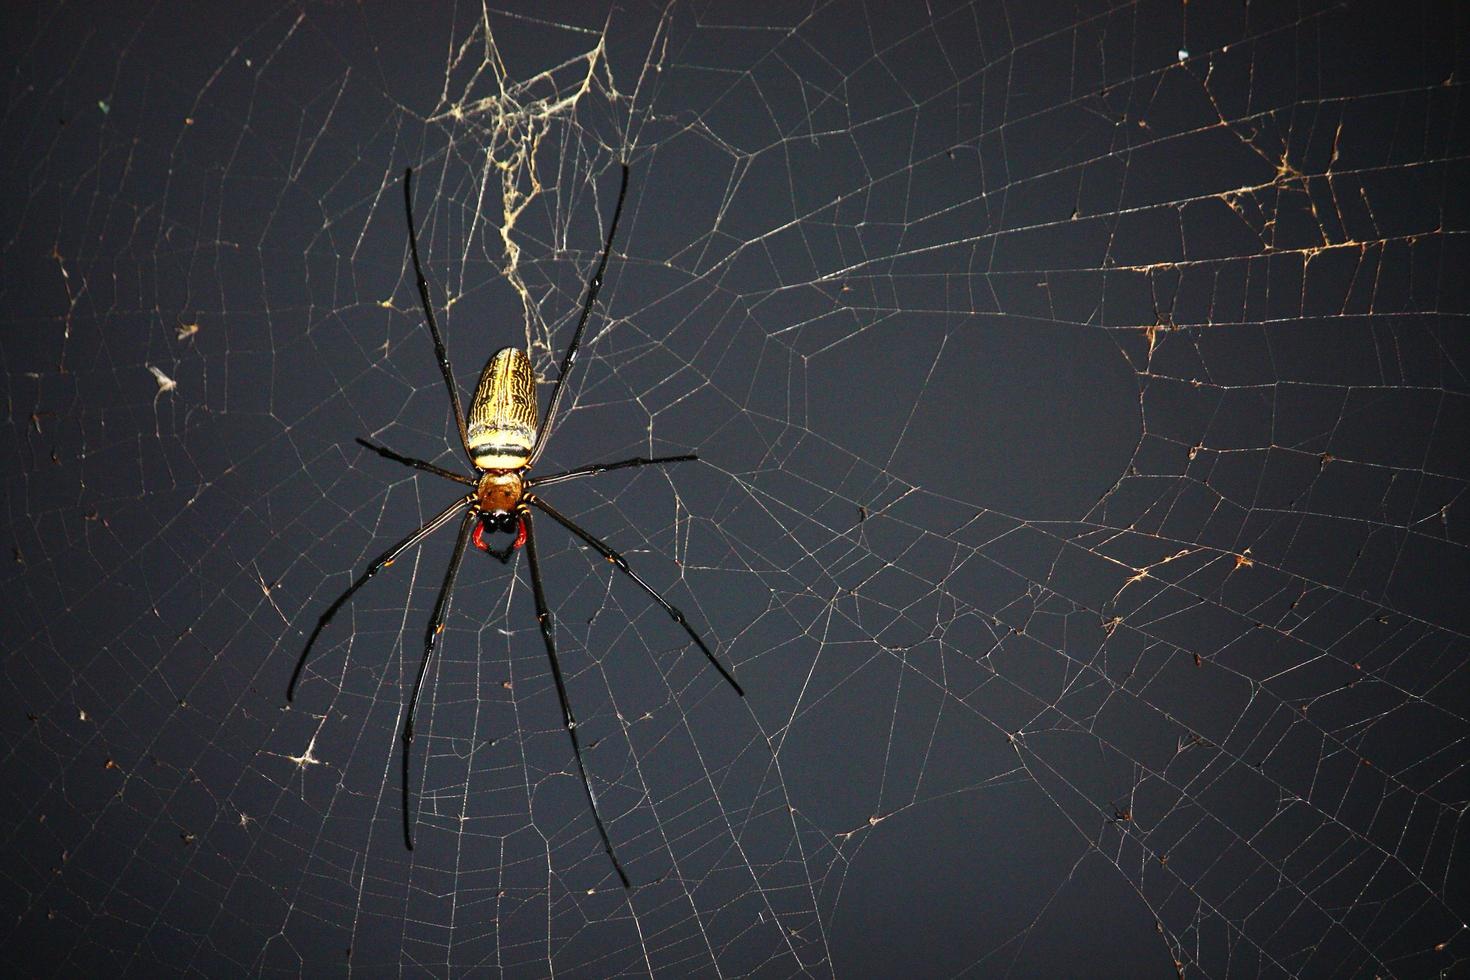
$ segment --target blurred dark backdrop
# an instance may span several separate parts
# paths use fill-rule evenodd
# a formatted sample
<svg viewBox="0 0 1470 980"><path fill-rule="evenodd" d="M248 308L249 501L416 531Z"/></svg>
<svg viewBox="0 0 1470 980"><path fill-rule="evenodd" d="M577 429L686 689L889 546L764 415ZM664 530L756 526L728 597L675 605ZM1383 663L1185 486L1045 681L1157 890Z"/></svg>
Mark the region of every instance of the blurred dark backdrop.
<svg viewBox="0 0 1470 980"><path fill-rule="evenodd" d="M1427 976L1465 961L1467 446L1465 11L1451 4L1031 4L557 5L377 9L340 4L11 6L5 11L0 366L5 382L0 710L6 954L25 975L295 974L1129 976ZM554 378L627 161L633 173L626 214L561 427L541 467L697 450L700 462L559 486L547 498L607 539L686 611L747 688L741 702L638 591L553 526L541 528L548 586L595 789L635 889L625 894L601 850L573 765L531 607L526 569L469 556L420 713L418 849L401 844L397 731L452 535L446 531L379 577L329 629L289 710L284 689L311 623L372 557L452 499L456 488L361 451L358 435L463 469L408 265L400 179L411 165L426 266L462 391L498 346L529 345L542 379Z"/></svg>

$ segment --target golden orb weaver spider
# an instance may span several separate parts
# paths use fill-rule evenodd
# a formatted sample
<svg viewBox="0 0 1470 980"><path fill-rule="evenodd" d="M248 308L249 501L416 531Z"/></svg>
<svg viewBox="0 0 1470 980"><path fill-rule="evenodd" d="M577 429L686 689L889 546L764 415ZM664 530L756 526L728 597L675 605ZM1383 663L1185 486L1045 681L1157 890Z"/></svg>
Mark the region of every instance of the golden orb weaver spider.
<svg viewBox="0 0 1470 980"><path fill-rule="evenodd" d="M420 693L448 612L450 596L468 544L505 562L524 545L527 557L537 618L583 788L603 846L624 888L632 886L613 849L586 772L577 728L556 652L553 617L547 603L539 565L531 508L538 509L600 554L647 593L684 630L711 664L741 698L743 690L677 608L634 572L621 555L543 500L533 489L614 470L695 460L695 454L650 458L640 457L585 466L537 478L526 475L544 450L553 431L566 382L601 285L628 187L629 167L623 163L619 193L600 259L587 285L585 301L553 387L546 415L538 424L535 380L528 353L510 346L495 352L483 370L466 421L421 266L412 209L412 167L404 171L404 194L411 255L420 299L463 446L479 476L465 476L358 438L358 443L382 457L474 488L379 556L321 615L298 660L286 693L291 702L313 645L334 616L368 580L463 511L458 537L426 631L424 651L410 698L403 731L402 808L406 848L413 850L415 818L410 773L415 716ZM485 534L515 532L515 539L501 551L484 541Z"/></svg>

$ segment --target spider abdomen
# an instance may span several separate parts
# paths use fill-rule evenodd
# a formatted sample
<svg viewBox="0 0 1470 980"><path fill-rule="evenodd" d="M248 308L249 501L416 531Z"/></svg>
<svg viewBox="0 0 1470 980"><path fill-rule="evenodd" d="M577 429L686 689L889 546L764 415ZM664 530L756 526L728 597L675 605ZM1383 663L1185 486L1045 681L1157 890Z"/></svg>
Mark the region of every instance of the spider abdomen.
<svg viewBox="0 0 1470 980"><path fill-rule="evenodd" d="M500 350L488 362L481 376L468 413L466 440L474 465L481 470L514 470L526 466L534 447L537 430L537 408L533 370L528 355L518 348L508 347Z"/></svg>

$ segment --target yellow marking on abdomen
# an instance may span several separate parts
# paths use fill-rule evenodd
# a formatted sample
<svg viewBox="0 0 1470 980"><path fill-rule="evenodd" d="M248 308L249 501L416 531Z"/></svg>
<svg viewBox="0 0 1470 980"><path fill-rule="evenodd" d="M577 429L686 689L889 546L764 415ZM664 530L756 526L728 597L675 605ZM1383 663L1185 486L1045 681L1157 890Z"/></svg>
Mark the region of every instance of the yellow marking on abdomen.
<svg viewBox="0 0 1470 980"><path fill-rule="evenodd" d="M483 371L470 407L467 423L467 443L474 465L481 470L511 470L525 467L535 444L538 416L533 370L528 355L518 348L504 348L493 356Z"/></svg>

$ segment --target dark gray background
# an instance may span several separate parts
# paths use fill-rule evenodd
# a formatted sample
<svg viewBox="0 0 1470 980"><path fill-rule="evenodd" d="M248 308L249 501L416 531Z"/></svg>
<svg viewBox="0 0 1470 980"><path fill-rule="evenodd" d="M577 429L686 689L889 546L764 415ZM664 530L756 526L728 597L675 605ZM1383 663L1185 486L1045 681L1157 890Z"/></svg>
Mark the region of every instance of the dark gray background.
<svg viewBox="0 0 1470 980"><path fill-rule="evenodd" d="M347 5L7 8L0 243L3 511L3 929L15 968L29 974L456 973L607 975L1424 976L1465 962L1467 438L1465 14L1448 4L1021 4L558 6L380 10ZM462 390L496 347L531 342L538 371L553 377L616 194L620 159L633 177L608 281L545 470L651 452L700 452L701 462L558 487L547 498L608 539L687 611L748 689L740 702L638 592L553 527L543 528L546 573L593 780L635 892L619 889L580 792L532 614L526 569L469 556L421 715L419 848L401 843L397 730L452 535L444 533L375 581L329 629L289 711L284 688L311 622L367 561L453 497L454 487L360 451L356 435L462 468L407 262L400 174L413 164L425 260ZM533 320L507 284L499 165L532 132L540 190L513 229Z"/></svg>

